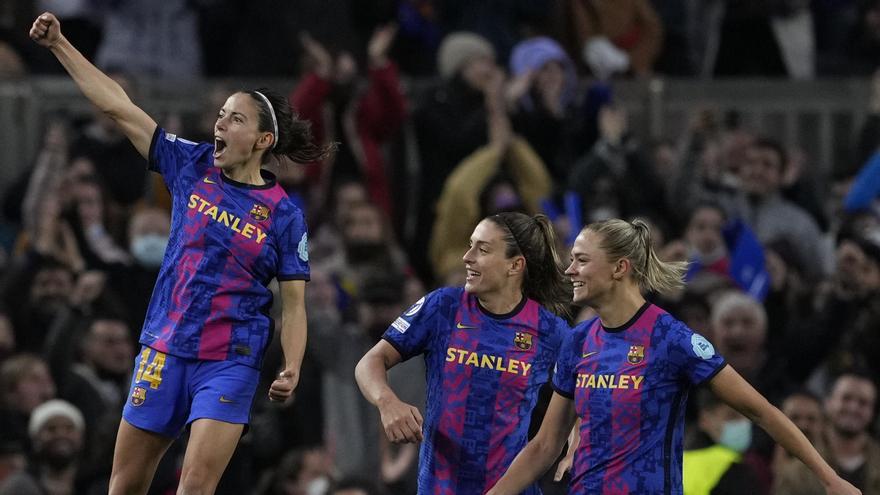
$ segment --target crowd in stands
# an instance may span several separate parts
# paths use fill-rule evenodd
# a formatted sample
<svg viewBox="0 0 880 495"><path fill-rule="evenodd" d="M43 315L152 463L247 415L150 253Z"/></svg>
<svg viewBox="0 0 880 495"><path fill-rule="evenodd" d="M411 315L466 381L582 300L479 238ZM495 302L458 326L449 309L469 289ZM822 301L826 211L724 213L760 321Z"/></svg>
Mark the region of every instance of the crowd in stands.
<svg viewBox="0 0 880 495"><path fill-rule="evenodd" d="M730 364L795 422L839 473L867 494L880 494L880 441L876 416L880 346L880 77L866 106L869 112L846 163L825 164L740 122L736 112L706 107L693 114L685 133L654 142L637 133L626 108L615 100L615 81L621 78L760 76L799 79L835 76L871 77L880 62L880 0L373 0L232 1L16 0L0 4L0 79L61 73L61 67L25 38L34 14L52 9L75 45L135 94L138 80L237 76L290 77L290 104L311 123L317 140L340 143L338 153L323 163L269 165L309 218L311 280L307 286L309 344L295 398L284 405L260 399L282 363L279 345L270 346L250 426L218 488L218 494L367 495L414 493L417 445L392 446L384 437L376 410L363 399L354 380L354 366L396 317L430 288L464 283L463 255L476 222L501 210L546 214L554 221L565 254L582 225L605 218L643 218L651 224L656 247L665 259L690 261L687 289L657 302L709 339ZM0 494L106 494L116 430L128 393L139 333L169 236L169 198L163 183L104 115L47 115L33 166L2 190L0 280ZM801 463L790 458L735 411L702 391L691 399L684 482L696 493L817 494L824 491ZM424 364L412 359L390 373L394 389L408 404L424 403ZM216 103L202 117L169 119L159 125L186 138L211 140ZM151 494L174 493L184 439L174 444L159 469ZM431 81L420 92L407 91L408 77ZM565 493L564 484L546 482L545 493ZM713 476L694 481L712 465Z"/></svg>

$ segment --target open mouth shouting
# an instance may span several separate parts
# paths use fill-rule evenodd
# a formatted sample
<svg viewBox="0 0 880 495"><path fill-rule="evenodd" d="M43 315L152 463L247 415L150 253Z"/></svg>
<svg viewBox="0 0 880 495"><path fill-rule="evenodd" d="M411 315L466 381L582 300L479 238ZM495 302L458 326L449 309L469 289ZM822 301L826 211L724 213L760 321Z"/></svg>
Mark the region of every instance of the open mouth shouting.
<svg viewBox="0 0 880 495"><path fill-rule="evenodd" d="M215 149L213 155L213 159L217 159L223 155L226 150L227 146L226 142L220 137L215 135L215 139L214 143L215 145Z"/></svg>

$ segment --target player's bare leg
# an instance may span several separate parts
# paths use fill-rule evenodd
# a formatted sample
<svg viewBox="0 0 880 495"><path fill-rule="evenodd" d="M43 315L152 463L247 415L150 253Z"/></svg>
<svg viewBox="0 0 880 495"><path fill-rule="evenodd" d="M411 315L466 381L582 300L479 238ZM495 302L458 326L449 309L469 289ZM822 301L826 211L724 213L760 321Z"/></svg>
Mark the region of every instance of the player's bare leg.
<svg viewBox="0 0 880 495"><path fill-rule="evenodd" d="M198 419L191 424L189 440L187 446L182 469L181 480L178 488L177 495L208 495L213 494L220 479L234 452L242 433L244 425L228 423L209 419Z"/></svg>
<svg viewBox="0 0 880 495"><path fill-rule="evenodd" d="M141 495L147 492L161 458L174 439L139 429L133 426L122 418L118 431L115 448L109 490L109 495Z"/></svg>

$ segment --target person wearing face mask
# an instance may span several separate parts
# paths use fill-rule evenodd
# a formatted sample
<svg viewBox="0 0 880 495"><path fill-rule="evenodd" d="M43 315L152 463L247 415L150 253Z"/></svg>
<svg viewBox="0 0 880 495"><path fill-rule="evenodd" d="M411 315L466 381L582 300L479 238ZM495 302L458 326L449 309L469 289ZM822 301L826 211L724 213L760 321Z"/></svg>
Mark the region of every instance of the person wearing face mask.
<svg viewBox="0 0 880 495"><path fill-rule="evenodd" d="M128 226L129 251L132 261L124 265L119 264L111 266L107 271L109 289L118 299L124 309L123 313L130 329L134 332L142 326L169 240L171 221L169 214L163 209L152 207L145 207L134 211ZM137 334L131 334L136 339Z"/></svg>
<svg viewBox="0 0 880 495"><path fill-rule="evenodd" d="M765 493L758 480L756 474L749 465L742 462L742 455L748 448L751 442L752 423L738 412L720 400L711 391L703 389L699 392L697 399L699 410L697 425L699 431L693 447L683 452L683 479L684 495L736 495L745 494L758 495Z"/></svg>

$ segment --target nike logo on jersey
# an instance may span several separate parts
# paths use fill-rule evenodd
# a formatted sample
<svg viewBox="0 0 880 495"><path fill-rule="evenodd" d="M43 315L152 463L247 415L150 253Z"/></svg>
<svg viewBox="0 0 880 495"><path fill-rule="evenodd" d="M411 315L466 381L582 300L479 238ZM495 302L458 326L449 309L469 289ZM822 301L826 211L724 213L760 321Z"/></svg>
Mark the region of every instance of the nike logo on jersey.
<svg viewBox="0 0 880 495"><path fill-rule="evenodd" d="M207 177L204 177L203 182L207 184L216 184L216 182L212 180Z"/></svg>
<svg viewBox="0 0 880 495"><path fill-rule="evenodd" d="M225 396L221 395L219 399L219 402L224 403L234 403L235 401L231 399L226 398Z"/></svg>
<svg viewBox="0 0 880 495"><path fill-rule="evenodd" d="M586 359L594 355L598 354L598 351L594 351L590 352L582 354L582 358Z"/></svg>
<svg viewBox="0 0 880 495"><path fill-rule="evenodd" d="M461 329L475 329L478 327L474 326L471 326L462 324L461 322L458 322L456 326L456 328Z"/></svg>

